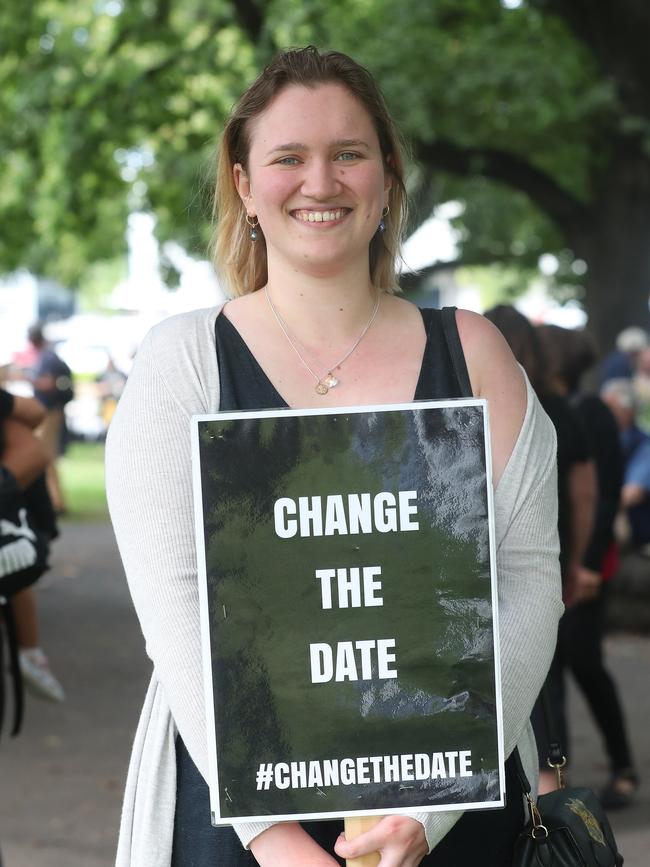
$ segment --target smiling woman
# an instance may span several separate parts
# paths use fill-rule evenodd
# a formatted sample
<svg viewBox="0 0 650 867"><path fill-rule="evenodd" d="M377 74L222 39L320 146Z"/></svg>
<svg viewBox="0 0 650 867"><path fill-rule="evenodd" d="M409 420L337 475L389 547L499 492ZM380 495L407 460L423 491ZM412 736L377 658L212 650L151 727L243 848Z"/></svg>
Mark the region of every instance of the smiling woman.
<svg viewBox="0 0 650 867"><path fill-rule="evenodd" d="M375 234L379 250L384 242L383 234L378 232L382 211L387 208L393 175L385 162L370 116L359 108L358 99L340 84L324 83L316 87L288 86L250 125L250 149L245 161L234 164L234 182L249 219L258 221L264 237L250 243L266 246L267 273L265 281L271 285L281 279L281 274L297 264L315 275L338 274L350 263L363 267L358 279L368 282L368 265L358 254L368 250ZM282 143L287 131L302 132L302 142ZM345 132L354 134L352 138L344 138Z"/></svg>
<svg viewBox="0 0 650 867"><path fill-rule="evenodd" d="M511 760L506 763L506 809L472 814L416 812L386 817L353 841L338 836L341 823L238 823L235 828L209 826L208 767L190 459L190 416L219 411L382 405L471 396L484 397L489 403L495 505L502 656L503 724L506 756L518 745L527 772L534 781L536 760L527 719L551 659L561 606L557 564L553 430L500 334L485 319L465 311L421 311L397 296L395 266L406 208L400 140L378 88L368 71L344 54L307 48L280 53L251 85L234 108L221 137L215 197L215 263L233 298L220 308L177 316L157 326L143 343L110 429L107 445L107 492L118 542L155 671L136 740L126 792L117 867L306 867L334 867L345 859L380 851L380 867L475 865L498 867L511 861L512 846L524 820ZM387 532L412 529L417 520L415 492L382 493L379 501L330 499L329 503L287 500L279 506L279 531L314 533L320 525L338 534L374 525ZM380 580L374 572L363 576L364 593L374 600ZM387 676L393 677L390 647L377 644ZM349 580L362 584L358 568L351 564ZM346 672L350 647L337 653ZM324 593L335 576L323 572ZM251 715L269 710L251 707Z"/></svg>
<svg viewBox="0 0 650 867"><path fill-rule="evenodd" d="M285 54L283 63L270 65L245 94L234 110L223 133L219 150L215 210L218 230L213 247L216 265L234 295L246 294L263 286L267 281L266 243L251 245L249 233L242 229L242 204L238 198L244 188L232 177L233 165L246 181L256 166L275 165L304 172L305 163L318 172L318 161L324 156L326 161L320 165L321 177L313 177L313 184L325 183L325 196L338 193L332 186L336 182L327 175L328 163L336 162L352 166L369 159L381 165L389 188L375 202L377 221L372 230L369 250L371 280L389 292L397 286L394 263L404 225L406 205L401 141L382 96L371 77L357 64L336 51L323 56L314 50L307 49L292 56ZM325 207L330 202L307 201L299 219L308 222L319 222L318 214L333 210ZM271 108L275 109L271 128L264 124L264 138L258 140L254 133ZM333 108L340 106L341 133L327 125ZM376 233L383 208L391 214L381 233ZM258 215L253 201L243 203L247 214ZM312 121L318 122L308 142L305 132L312 132ZM276 103L281 95L285 96L278 112ZM344 180L347 165L339 165ZM323 155L314 150L320 146L326 148ZM335 213L342 209L336 201Z"/></svg>

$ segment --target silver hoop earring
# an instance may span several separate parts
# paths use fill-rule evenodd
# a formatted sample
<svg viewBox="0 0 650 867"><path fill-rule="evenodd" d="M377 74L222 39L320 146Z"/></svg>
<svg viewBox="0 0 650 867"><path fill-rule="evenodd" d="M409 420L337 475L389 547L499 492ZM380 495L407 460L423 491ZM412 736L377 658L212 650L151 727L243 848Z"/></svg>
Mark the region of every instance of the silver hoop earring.
<svg viewBox="0 0 650 867"><path fill-rule="evenodd" d="M254 242L258 239L259 235L258 229L259 225L259 221L257 220L256 216L251 217L248 213L246 216L246 222L250 228L250 239Z"/></svg>
<svg viewBox="0 0 650 867"><path fill-rule="evenodd" d="M385 231L386 227L385 218L390 211L389 205L386 205L382 212L382 216L379 223L378 230L381 234Z"/></svg>

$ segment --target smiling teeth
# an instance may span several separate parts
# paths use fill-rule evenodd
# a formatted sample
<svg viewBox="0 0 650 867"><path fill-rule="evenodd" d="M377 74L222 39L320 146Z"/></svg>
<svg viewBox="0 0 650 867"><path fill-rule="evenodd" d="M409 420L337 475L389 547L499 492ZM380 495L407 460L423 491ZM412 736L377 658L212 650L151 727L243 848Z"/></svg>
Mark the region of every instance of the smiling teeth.
<svg viewBox="0 0 650 867"><path fill-rule="evenodd" d="M335 210L331 211L318 212L304 211L300 211L296 213L297 218L304 222L324 222L337 220L341 219L342 214L342 210Z"/></svg>

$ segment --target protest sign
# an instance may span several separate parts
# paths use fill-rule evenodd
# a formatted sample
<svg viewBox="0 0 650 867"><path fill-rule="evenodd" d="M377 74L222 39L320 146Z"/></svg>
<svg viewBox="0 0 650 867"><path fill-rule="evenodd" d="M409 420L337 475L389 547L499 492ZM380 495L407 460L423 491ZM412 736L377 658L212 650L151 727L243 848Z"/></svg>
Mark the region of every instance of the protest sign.
<svg viewBox="0 0 650 867"><path fill-rule="evenodd" d="M478 399L328 410L238 412L195 417L192 430L198 563L199 567L209 743L211 804L214 824L263 819L298 819L503 806L504 788L489 444L486 403Z"/></svg>

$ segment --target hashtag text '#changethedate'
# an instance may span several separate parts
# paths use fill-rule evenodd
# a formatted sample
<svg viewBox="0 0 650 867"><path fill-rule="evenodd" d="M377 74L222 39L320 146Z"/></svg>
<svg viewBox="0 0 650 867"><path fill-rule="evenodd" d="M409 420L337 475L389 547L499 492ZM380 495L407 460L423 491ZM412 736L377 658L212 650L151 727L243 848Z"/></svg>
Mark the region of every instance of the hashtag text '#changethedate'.
<svg viewBox="0 0 650 867"><path fill-rule="evenodd" d="M267 791L273 787L281 790L290 789L318 788L332 786L364 785L374 783L403 783L433 779L445 779L457 777L468 777L473 776L471 750L456 751L351 758L270 763L260 762L256 775L257 791Z"/></svg>

